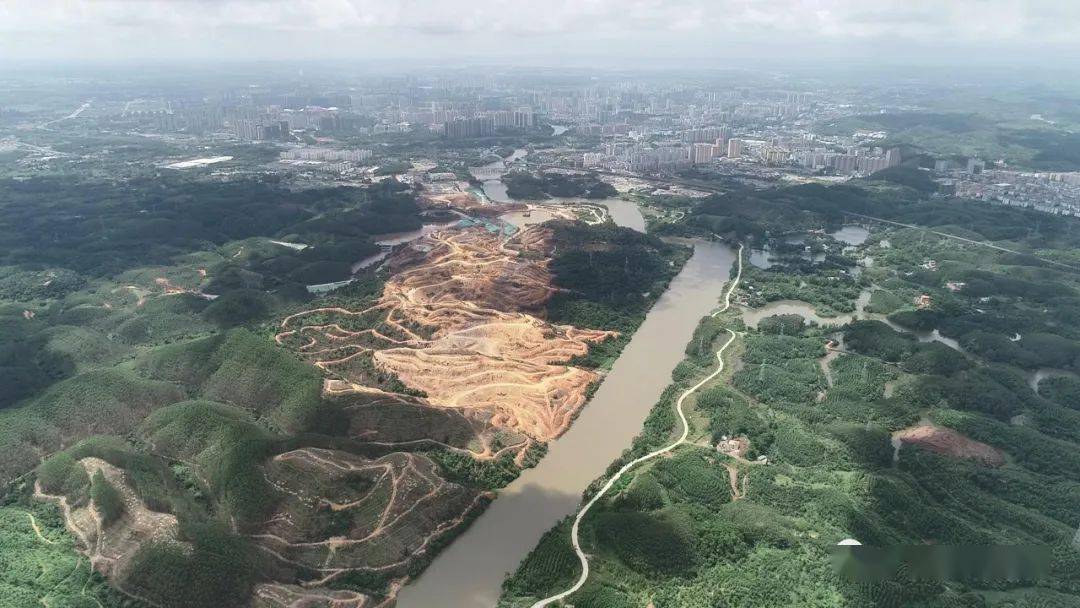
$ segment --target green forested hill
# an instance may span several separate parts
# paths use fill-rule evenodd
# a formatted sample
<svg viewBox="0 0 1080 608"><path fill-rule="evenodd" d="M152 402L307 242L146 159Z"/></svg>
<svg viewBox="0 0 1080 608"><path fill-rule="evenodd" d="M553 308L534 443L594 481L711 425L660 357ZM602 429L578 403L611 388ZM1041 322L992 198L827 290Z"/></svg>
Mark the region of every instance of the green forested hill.
<svg viewBox="0 0 1080 608"><path fill-rule="evenodd" d="M755 330L743 327L740 311L704 320L669 389L620 463L665 444L679 431L672 408L674 397L714 369L712 353L727 336L720 326L742 331L726 358L728 371L690 400L691 440L669 458L649 461L620 482L584 519L580 536L592 570L585 587L565 602L578 608L638 606L674 607L1062 607L1080 605L1080 552L1073 541L1080 522L1080 418L1076 414L1080 367L1080 327L1076 313L1080 274L1036 258L1074 264L1080 242L1077 221L976 204L922 200L916 191L874 183L858 187L802 187L705 199L688 219L760 247L768 243L778 252L789 234L839 225L845 209L918 224L1022 252L1016 255L915 230L876 225L866 243L849 250L824 235L803 237L821 256L809 261L800 250L778 257L767 271L748 265L736 297L757 307L779 299L802 300L826 317L849 312L863 320L823 328L793 316L765 318ZM875 582L857 582L841 576L832 566L831 549L849 537L871 546L1004 545L1047 546L1050 570L1035 578L916 580L902 567ZM552 530L506 582L500 606L523 607L568 587L581 571L569 544L569 522ZM909 440L898 449L893 434L915 427L933 428L945 451ZM732 436L748 441L737 458L714 447Z"/></svg>
<svg viewBox="0 0 1080 608"><path fill-rule="evenodd" d="M289 448L288 439L326 422L321 372L276 345L264 325L311 298L306 284L348 277L350 264L378 250L372 236L420 226L414 194L394 182L365 188L294 190L273 181L203 181L174 176L117 183L74 177L0 181L0 444L0 483L4 487L0 526L4 540L1 606L140 606L139 597L156 606L245 606L257 579L275 571L241 534L243 527L262 521L276 506L279 492L268 484L260 468L269 455ZM123 594L113 589L89 567L53 504L31 497L35 490L64 497L73 509L93 505L106 527L124 525L130 506L116 484L98 473L90 477L78 462L91 457L121 470L124 482L151 512L177 518L176 541L141 542L124 550ZM289 248L273 241L308 245Z"/></svg>
<svg viewBox="0 0 1080 608"><path fill-rule="evenodd" d="M256 594L335 593L380 603L405 576L414 576L491 500L491 490L501 487L544 453L536 444L518 462L511 451L491 461L473 455L488 432L495 449L521 440L464 409L431 407L392 374L378 373L384 393L324 394L326 372L300 357L303 343L280 345L275 340L282 317L318 307L369 308L381 296L386 274L367 269L345 286L317 298L306 286L352 277L351 265L379 250L375 236L421 226L415 193L393 180L365 187L294 190L272 180L130 180L121 185L74 177L0 181L0 466L0 535L3 539L0 607L33 605L183 608L250 606ZM689 254L687 250L623 228L560 222L552 225L558 249L551 269L559 292L542 313L557 322L620 331L623 336L580 358L579 365L601 366L611 362ZM385 328L385 310L335 321L354 331ZM109 583L89 569L89 552L100 569L111 568Z"/></svg>

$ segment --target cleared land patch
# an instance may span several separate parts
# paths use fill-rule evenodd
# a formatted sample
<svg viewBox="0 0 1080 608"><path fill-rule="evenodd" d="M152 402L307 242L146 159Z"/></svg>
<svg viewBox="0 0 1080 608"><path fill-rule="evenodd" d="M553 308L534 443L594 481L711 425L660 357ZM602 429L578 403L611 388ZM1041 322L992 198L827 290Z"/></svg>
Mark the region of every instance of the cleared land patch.
<svg viewBox="0 0 1080 608"><path fill-rule="evenodd" d="M381 377L393 375L431 406L474 410L497 427L523 435L519 456L531 443L552 440L567 429L574 415L586 401L588 387L599 378L596 373L566 364L573 358L587 355L589 346L615 336L614 332L582 329L549 323L526 311L538 311L555 291L547 264L549 232L543 228L531 228L506 242L483 229L438 232L392 256L388 263L394 273L377 304L365 310L317 309L292 316L284 320L277 342L295 345L303 356L341 380L327 385L327 390L339 394L348 391L344 382L359 392L388 388L380 385ZM367 316L384 319L381 328L350 330L353 321ZM490 446L484 446L483 455L491 455Z"/></svg>
<svg viewBox="0 0 1080 608"><path fill-rule="evenodd" d="M917 446L937 453L956 458L971 460L990 467L1000 467L1006 462L1002 451L989 445L968 438L954 430L927 424L922 424L898 431L892 434L893 441Z"/></svg>

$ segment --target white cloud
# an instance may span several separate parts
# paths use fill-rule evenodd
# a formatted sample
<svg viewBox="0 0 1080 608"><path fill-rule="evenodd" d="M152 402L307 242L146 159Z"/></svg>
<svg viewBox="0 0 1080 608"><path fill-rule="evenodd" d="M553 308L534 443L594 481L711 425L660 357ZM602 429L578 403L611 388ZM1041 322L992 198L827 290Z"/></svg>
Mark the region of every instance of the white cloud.
<svg viewBox="0 0 1080 608"><path fill-rule="evenodd" d="M8 0L0 4L0 50L24 56L48 55L141 52L145 53L178 52L176 41L188 41L191 47L229 47L242 38L250 55L281 53L280 35L300 45L325 45L330 53L349 48L392 55L394 43L415 51L495 48L508 43L521 46L565 41L573 48L588 48L587 42L577 39L595 35L607 41L620 40L626 49L634 49L637 42L700 50L704 42L714 48L764 42L778 46L864 44L881 39L928 47L974 46L992 48L999 44L1037 49L1048 44L1074 46L1080 41L1080 3L1046 0L720 0L44 0Z"/></svg>

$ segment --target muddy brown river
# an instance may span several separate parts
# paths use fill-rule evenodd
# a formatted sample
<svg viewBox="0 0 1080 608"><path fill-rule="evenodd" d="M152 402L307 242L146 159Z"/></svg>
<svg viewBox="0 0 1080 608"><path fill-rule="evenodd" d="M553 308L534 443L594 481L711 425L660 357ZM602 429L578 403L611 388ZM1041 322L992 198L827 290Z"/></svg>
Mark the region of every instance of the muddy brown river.
<svg viewBox="0 0 1080 608"><path fill-rule="evenodd" d="M500 492L498 499L458 538L443 551L418 579L401 590L397 605L401 608L490 608L497 603L503 579L512 572L548 529L578 508L585 487L601 475L639 433L648 414L671 379L671 372L684 355L684 349L700 319L716 307L735 258L734 250L718 243L697 241L692 257L649 313L588 404L566 434L549 445L549 451L537 467L524 471L520 477Z"/></svg>

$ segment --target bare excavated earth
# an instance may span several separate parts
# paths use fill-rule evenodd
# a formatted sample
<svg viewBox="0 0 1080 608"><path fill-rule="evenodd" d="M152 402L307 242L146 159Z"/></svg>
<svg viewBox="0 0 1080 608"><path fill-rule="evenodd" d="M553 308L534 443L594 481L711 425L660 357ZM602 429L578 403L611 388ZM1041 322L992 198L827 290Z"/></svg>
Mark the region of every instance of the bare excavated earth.
<svg viewBox="0 0 1080 608"><path fill-rule="evenodd" d="M1006 462L1002 451L994 447L971 439L951 429L928 424L922 424L898 431L893 434L893 441L914 445L933 452L956 458L972 460L989 467L1000 467Z"/></svg>
<svg viewBox="0 0 1080 608"><path fill-rule="evenodd" d="M422 200L427 207L453 209L464 212L476 217L495 217L511 211L527 209L527 204L512 202L498 203L488 200L483 200L465 191L458 190L446 192L424 192L421 196Z"/></svg>
<svg viewBox="0 0 1080 608"><path fill-rule="evenodd" d="M358 592L342 590L307 589L296 585L274 584L263 584L256 587L253 605L259 608L265 607L296 608L376 608L392 605L392 599L377 601L368 596Z"/></svg>
<svg viewBox="0 0 1080 608"><path fill-rule="evenodd" d="M615 333L549 323L541 316L556 289L548 267L553 248L551 230L536 225L509 238L482 228L449 229L434 233L396 251L386 261L391 274L380 297L357 309L330 307L307 310L283 319L276 341L327 372L321 396L330 404L316 432L279 439L264 455L252 457L250 465L269 487L257 519L229 521L234 531L246 537L261 553L251 604L254 608L374 608L393 605L397 590L492 500L495 488L541 446L566 431L599 375L570 363ZM100 470L123 497L124 514L105 528L91 503L70 506L64 496L37 495L60 504L68 526L81 541L95 568L123 590L129 565L139 548L152 541L192 546L180 539L177 517L148 509L123 470L95 457L79 460L90 475ZM217 458L216 431L208 436L149 444L155 456L187 464L203 484L211 486L202 467Z"/></svg>
<svg viewBox="0 0 1080 608"><path fill-rule="evenodd" d="M331 449L302 448L277 455L267 467L267 478L285 497L261 533L252 536L262 548L282 561L315 571L318 575L305 583L305 587L316 588L331 584L341 575L354 572L379 573L392 578L403 576L411 562L429 551L433 542L462 523L475 510L484 506L485 495L441 478L436 464L424 455L397 452L373 459Z"/></svg>
<svg viewBox="0 0 1080 608"><path fill-rule="evenodd" d="M613 337L613 333L551 324L535 316L554 292L547 261L550 234L545 228L531 228L505 243L487 230L474 228L433 233L388 259L391 277L378 304L366 310L318 309L294 315L284 320L278 343L294 344L302 355L337 378L326 385L327 394L369 393L375 388L393 393L380 383L380 374L396 377L416 394L424 394L424 405L466 411L485 423L522 437L520 454L531 443L549 441L564 432L575 414L585 403L588 387L599 378L595 373L566 364L575 357L587 354L589 345ZM359 319L385 317L381 328L349 330ZM486 445L479 454L491 455Z"/></svg>
<svg viewBox="0 0 1080 608"><path fill-rule="evenodd" d="M552 246L550 230L535 226L508 239L482 228L450 229L434 233L392 254L386 262L391 274L378 301L364 309L318 308L284 318L276 339L328 373L323 396L339 405L346 442L326 447L297 447L273 457L262 469L267 480L283 498L270 518L249 537L283 566L307 573L302 581L261 584L255 590L255 605L270 607L332 606L362 608L392 603L396 591L423 560L486 505L492 494L449 480L426 450L437 448L480 463L510 457L521 467L529 449L563 434L584 402L598 374L568 363L614 333L552 324L538 316L555 290L548 266ZM341 590L344 583L359 576L390 581L385 597Z"/></svg>
<svg viewBox="0 0 1080 608"><path fill-rule="evenodd" d="M151 541L169 541L178 543L178 521L175 516L150 510L138 496L122 470L99 458L87 457L79 461L90 477L100 470L106 480L119 492L123 502L123 514L108 526L103 526L101 518L90 500L79 506L72 506L66 497L45 494L36 486L35 497L59 504L66 526L76 537L89 557L91 565L98 572L118 584L131 558L142 544Z"/></svg>

